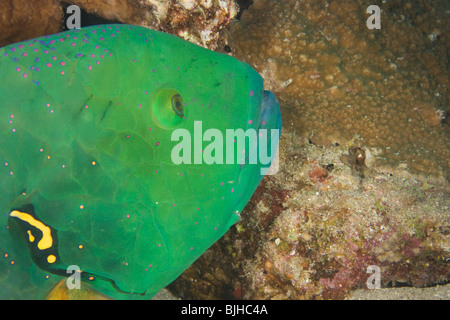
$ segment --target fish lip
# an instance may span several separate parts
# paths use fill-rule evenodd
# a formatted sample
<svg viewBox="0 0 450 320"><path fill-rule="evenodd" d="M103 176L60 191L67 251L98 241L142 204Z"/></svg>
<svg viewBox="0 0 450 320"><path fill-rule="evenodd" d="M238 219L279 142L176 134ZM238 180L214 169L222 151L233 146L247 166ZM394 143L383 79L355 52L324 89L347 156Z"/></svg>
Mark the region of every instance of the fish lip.
<svg viewBox="0 0 450 320"><path fill-rule="evenodd" d="M259 135L261 129L268 131L265 133L271 136L270 130L278 130L278 137L277 146L281 135L281 126L282 124L280 108L278 100L272 92L267 90L262 90L262 98L260 108L260 112L259 119L257 127L253 127ZM258 140L251 145L249 145L249 151L245 163L241 164L240 171L249 164L248 160L252 153L257 153L257 148ZM246 127L249 129L250 125Z"/></svg>
<svg viewBox="0 0 450 320"><path fill-rule="evenodd" d="M282 122L280 108L279 104L274 94L270 91L264 90L262 93L262 98L260 108L259 122L257 125L253 124L253 129L257 129L258 134L260 129L266 129L270 132L271 128L277 130L278 137L276 142L278 147L281 134L281 128ZM251 182L245 182L245 179L241 181L241 176L250 165L248 160L252 152L257 152L257 141L253 145L249 145L249 150L245 163L241 164L239 169L237 181L236 180L237 185L243 184L243 189L253 188L252 183L261 178L253 176ZM235 210L234 212L240 213L247 203L249 199L244 198L244 194L241 194L236 204ZM259 168L261 175L271 174L275 173L267 173L270 165L266 166ZM275 158L275 154L271 154L273 162ZM247 129L252 127L247 125ZM265 132L271 137L272 135ZM256 189L257 185L253 187ZM279 170L277 168L275 172Z"/></svg>
<svg viewBox="0 0 450 320"><path fill-rule="evenodd" d="M281 130L281 115L279 103L275 96L272 92L267 90L263 90L262 95L261 110L259 122L258 129L262 128L264 125L268 124L268 120L272 114L276 113L275 127L272 129L277 129Z"/></svg>
<svg viewBox="0 0 450 320"><path fill-rule="evenodd" d="M265 90L262 93L262 100L261 107L260 122L258 126L258 130L262 127L267 127L267 136L270 136L271 149L270 154L271 159L269 164L260 168L261 175L272 175L278 173L279 163L279 144L281 137L281 132L282 122L280 106L278 101L275 95L271 91Z"/></svg>

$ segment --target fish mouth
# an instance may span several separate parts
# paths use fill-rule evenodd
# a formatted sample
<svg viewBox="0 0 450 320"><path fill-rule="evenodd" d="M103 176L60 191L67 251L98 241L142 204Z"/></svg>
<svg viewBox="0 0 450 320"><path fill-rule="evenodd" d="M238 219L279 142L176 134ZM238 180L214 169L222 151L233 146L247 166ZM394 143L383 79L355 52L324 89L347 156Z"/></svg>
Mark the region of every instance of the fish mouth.
<svg viewBox="0 0 450 320"><path fill-rule="evenodd" d="M252 162L251 159L258 159L258 163L261 167L261 174L265 175L276 155L278 146L278 142L281 135L281 124L282 126L281 114L279 104L274 94L270 91L264 90L262 93L262 100L260 110L259 122L256 128L257 139L249 143L249 151L246 157L244 164L241 164L240 172L241 171ZM260 158L263 153L266 157L264 159Z"/></svg>
<svg viewBox="0 0 450 320"><path fill-rule="evenodd" d="M278 172L278 145L281 134L281 128L282 122L280 108L279 104L275 96L272 92L265 90L262 95L261 112L258 127L258 145L254 147L255 153L257 149L259 160L261 166L260 171L260 175L272 175Z"/></svg>
<svg viewBox="0 0 450 320"><path fill-rule="evenodd" d="M249 151L244 163L240 165L237 182L239 184L244 184L243 189L247 190L251 188L255 189L261 180L261 176L275 174L278 170L278 144L281 134L281 128L282 122L280 108L278 101L273 93L266 90L262 92L262 99L260 107L259 123L252 129L256 129L258 138L249 145ZM248 201L248 192L243 192L236 206L236 212L240 213ZM251 164L251 159L257 159L256 163ZM261 156L261 153L265 155L264 160ZM257 170L251 169L256 165Z"/></svg>
<svg viewBox="0 0 450 320"><path fill-rule="evenodd" d="M267 170L262 170L269 168L277 153L278 144L281 134L281 124L282 126L281 114L279 104L274 94L270 91L264 90L262 93L262 100L261 102L259 120L257 126L252 128L256 130L257 138L250 142L248 151L245 161L241 166L240 171L241 171L252 162L251 159L258 159L257 163L261 166L261 174L264 175ZM260 158L262 154L266 155L264 159Z"/></svg>
<svg viewBox="0 0 450 320"><path fill-rule="evenodd" d="M262 96L261 110L258 129L264 129L262 128L272 129L276 129L281 130L281 124L282 124L280 108L278 101L275 96L271 91L264 90Z"/></svg>

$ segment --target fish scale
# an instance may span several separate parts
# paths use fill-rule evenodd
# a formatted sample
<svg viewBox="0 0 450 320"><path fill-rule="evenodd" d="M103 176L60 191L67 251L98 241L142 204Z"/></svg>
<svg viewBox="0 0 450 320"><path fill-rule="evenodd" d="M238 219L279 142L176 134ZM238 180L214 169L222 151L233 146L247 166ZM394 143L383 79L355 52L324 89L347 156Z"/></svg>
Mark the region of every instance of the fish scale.
<svg viewBox="0 0 450 320"><path fill-rule="evenodd" d="M0 48L0 190L0 299L38 299L47 297L56 284L67 277L65 270L72 265L79 266L83 281L108 297L122 299L147 299L176 278L234 224L262 178L260 170L264 164L173 163L172 152L178 145L171 137L175 129L183 129L195 136L195 123L201 122L203 132L213 128L225 136L226 129L281 129L279 105L271 95L271 112L262 111L263 101L267 101L261 77L248 65L229 56L209 51L171 35L136 26L122 25L100 25L38 38ZM48 243L47 248L37 248L39 244Z"/></svg>

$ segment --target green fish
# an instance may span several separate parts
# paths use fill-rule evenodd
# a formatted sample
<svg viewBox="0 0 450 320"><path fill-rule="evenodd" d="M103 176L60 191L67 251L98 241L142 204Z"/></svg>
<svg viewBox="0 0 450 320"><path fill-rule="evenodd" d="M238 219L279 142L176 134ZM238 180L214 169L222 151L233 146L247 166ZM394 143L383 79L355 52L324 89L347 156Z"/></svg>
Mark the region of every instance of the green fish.
<svg viewBox="0 0 450 320"><path fill-rule="evenodd" d="M99 25L38 38L0 48L0 299L44 299L60 282L73 291L88 286L113 299L148 299L175 279L236 222L273 159L281 127L281 117L278 102L272 93L263 90L263 79L250 66L229 56L207 50L171 35L136 26L124 25Z"/></svg>

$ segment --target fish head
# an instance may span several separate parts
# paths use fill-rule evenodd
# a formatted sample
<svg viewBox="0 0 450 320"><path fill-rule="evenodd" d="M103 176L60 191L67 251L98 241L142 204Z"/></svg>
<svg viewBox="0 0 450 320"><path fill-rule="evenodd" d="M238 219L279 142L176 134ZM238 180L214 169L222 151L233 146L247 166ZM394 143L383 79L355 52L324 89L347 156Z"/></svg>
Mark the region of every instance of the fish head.
<svg viewBox="0 0 450 320"><path fill-rule="evenodd" d="M54 285L70 276L66 271L74 265L81 280L108 297L131 299L148 298L175 279L235 223L275 157L281 123L279 104L273 94L263 89L263 81L259 74L247 64L229 56L210 51L171 35L136 26L110 25L90 27L36 39L2 48L0 52L0 95L3 101L0 113L10 121L0 124L4 137L0 151L8 179L2 179L0 243L5 257L0 264L2 274L0 282L8 288L0 297L13 296L34 298L45 296ZM43 239L47 246L38 248Z"/></svg>

